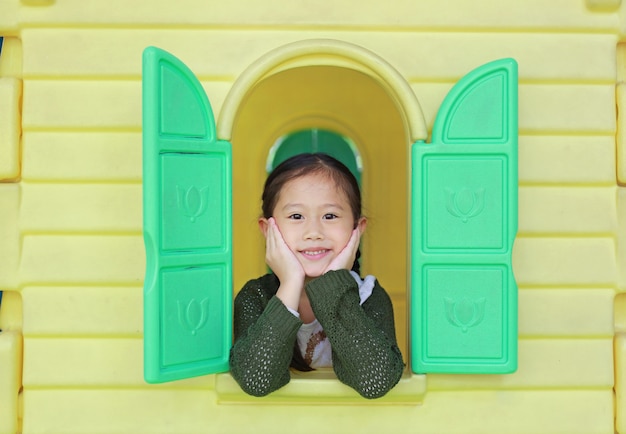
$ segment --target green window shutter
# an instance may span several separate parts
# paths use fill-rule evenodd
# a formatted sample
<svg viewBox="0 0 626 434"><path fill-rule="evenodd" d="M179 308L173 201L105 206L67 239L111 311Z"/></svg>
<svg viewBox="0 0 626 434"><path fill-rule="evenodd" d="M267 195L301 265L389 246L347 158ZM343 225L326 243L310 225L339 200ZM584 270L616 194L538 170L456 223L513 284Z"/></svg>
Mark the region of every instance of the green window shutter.
<svg viewBox="0 0 626 434"><path fill-rule="evenodd" d="M191 71L180 61L168 53L150 46L143 53L143 229L146 252L146 271L144 285L144 377L150 383L176 380L228 370L228 357L231 344L232 326L232 155L230 142L217 140L213 113L203 88Z"/></svg>
<svg viewBox="0 0 626 434"><path fill-rule="evenodd" d="M513 244L517 230L517 63L511 59L503 59L479 67L460 80L443 102L434 124L431 143L417 142L412 146L411 325L412 369L415 373L510 373L517 369L517 289L511 262Z"/></svg>

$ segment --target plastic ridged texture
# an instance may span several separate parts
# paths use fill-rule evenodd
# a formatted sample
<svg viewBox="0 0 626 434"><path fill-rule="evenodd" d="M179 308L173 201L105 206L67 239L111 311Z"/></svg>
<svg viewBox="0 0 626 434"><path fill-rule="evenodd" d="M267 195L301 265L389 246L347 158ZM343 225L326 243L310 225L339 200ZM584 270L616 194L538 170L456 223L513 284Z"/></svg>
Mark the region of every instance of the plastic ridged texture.
<svg viewBox="0 0 626 434"><path fill-rule="evenodd" d="M144 237L146 252L146 272L144 286L144 377L150 383L169 381L228 370L228 358L232 333L232 153L230 143L216 139L214 119L209 102L200 83L184 64L163 50L149 46L143 56L143 177Z"/></svg>
<svg viewBox="0 0 626 434"><path fill-rule="evenodd" d="M511 262L513 244L517 230L517 63L511 59L502 59L480 66L460 80L443 102L434 124L431 143L417 142L412 146L411 321L412 370L417 373L458 373L489 374L514 372L517 367L517 289Z"/></svg>

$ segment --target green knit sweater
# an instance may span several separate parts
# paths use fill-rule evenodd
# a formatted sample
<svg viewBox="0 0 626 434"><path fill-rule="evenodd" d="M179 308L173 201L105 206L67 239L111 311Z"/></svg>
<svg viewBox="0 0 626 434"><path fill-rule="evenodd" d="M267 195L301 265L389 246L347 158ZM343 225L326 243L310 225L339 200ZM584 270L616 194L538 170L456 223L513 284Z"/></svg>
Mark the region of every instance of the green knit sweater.
<svg viewBox="0 0 626 434"><path fill-rule="evenodd" d="M334 370L339 380L355 389L358 393L367 398L381 397L397 384L405 367L396 340L392 304L386 291L376 282L371 296L361 305L356 282L347 269L329 272L309 282L305 288L315 315L322 326L331 344ZM235 300L234 325L235 341L230 354L230 369L232 375L246 393L256 396L264 396L282 387L290 381L289 369L293 354L298 329L304 323L292 314L275 295L280 283L274 274L268 274L245 284Z"/></svg>

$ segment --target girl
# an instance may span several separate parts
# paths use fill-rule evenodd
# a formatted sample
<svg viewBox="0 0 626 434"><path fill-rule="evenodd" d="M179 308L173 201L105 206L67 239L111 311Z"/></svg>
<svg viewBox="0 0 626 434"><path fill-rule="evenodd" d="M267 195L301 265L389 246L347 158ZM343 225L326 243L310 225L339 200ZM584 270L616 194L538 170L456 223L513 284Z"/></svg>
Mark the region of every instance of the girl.
<svg viewBox="0 0 626 434"><path fill-rule="evenodd" d="M255 396L264 396L287 384L290 379L289 367L304 371L332 366L338 378L366 398L377 398L387 393L400 379L405 364L396 341L392 305L389 297L373 276L359 278L358 247L361 236L366 227L366 220L361 214L361 197L359 187L353 175L342 163L325 154L299 154L281 163L267 178L262 197L263 216L257 222L266 239L266 263L274 273L247 282L235 299L234 328L235 341L230 353L230 371L245 392Z"/></svg>

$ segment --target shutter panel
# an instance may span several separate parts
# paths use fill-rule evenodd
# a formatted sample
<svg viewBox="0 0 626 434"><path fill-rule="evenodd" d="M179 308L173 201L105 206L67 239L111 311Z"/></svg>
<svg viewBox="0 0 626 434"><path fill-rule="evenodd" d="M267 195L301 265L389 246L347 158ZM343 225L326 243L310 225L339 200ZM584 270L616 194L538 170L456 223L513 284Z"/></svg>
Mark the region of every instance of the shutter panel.
<svg viewBox="0 0 626 434"><path fill-rule="evenodd" d="M412 370L417 373L510 373L517 369L517 289L511 262L513 244L517 228L517 63L511 59L503 59L479 67L458 82L446 98L437 115L432 134L432 143L417 142L412 147L411 324Z"/></svg>
<svg viewBox="0 0 626 434"><path fill-rule="evenodd" d="M217 139L212 109L202 87L191 71L175 57L157 48L149 47L143 53L143 185L144 237L146 252L146 270L144 286L144 375L147 382L164 382L228 370L228 360L232 331L232 203L231 144Z"/></svg>

